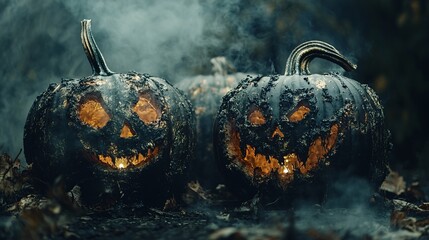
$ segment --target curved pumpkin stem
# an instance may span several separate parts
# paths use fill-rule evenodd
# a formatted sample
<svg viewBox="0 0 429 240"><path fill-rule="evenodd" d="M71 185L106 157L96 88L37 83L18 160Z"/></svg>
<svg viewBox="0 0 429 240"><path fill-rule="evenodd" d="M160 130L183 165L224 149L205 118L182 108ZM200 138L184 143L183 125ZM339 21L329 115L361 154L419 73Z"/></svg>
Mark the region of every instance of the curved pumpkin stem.
<svg viewBox="0 0 429 240"><path fill-rule="evenodd" d="M225 76L227 75L229 71L236 72L236 70L234 66L224 57L222 56L218 56L220 57L215 57L210 60L210 61L212 64L213 65L212 70L214 74L219 74Z"/></svg>
<svg viewBox="0 0 429 240"><path fill-rule="evenodd" d="M81 37L84 50L92 68L94 75L103 75L105 76L112 75L114 72L110 70L107 66L102 54L99 49L93 37L91 29L91 20L85 19L81 21Z"/></svg>
<svg viewBox="0 0 429 240"><path fill-rule="evenodd" d="M327 43L321 41L313 40L301 44L293 50L288 59L286 64L285 75L291 75L295 74L304 75L310 75L309 66L310 62L315 58L321 58L335 63L342 67L344 70L349 71L356 70L357 66L348 60L336 49L331 45Z"/></svg>

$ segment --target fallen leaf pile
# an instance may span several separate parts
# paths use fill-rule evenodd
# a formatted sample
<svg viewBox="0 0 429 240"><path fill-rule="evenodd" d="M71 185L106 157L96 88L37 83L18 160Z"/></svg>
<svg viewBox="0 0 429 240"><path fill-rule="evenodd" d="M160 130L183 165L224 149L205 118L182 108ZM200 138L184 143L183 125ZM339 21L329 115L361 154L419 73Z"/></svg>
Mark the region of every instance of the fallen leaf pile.
<svg viewBox="0 0 429 240"><path fill-rule="evenodd" d="M423 236L429 236L429 202L427 202L424 192L422 191L418 182L412 182L408 187L401 174L391 171L380 187L380 191L385 193L387 198L390 198L393 205L393 210L390 217L390 223L392 228L398 230L404 230L412 234L413 238Z"/></svg>

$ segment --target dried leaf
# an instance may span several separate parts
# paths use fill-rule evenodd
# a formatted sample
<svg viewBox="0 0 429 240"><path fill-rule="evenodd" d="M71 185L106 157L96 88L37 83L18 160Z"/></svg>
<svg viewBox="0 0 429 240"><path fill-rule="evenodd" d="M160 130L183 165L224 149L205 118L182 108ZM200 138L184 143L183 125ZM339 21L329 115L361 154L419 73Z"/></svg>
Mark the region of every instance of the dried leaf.
<svg viewBox="0 0 429 240"><path fill-rule="evenodd" d="M77 235L67 230L67 225L76 219L76 217L80 214L81 210L74 199L71 198L76 195L76 191L67 193L62 186L61 182L57 182L53 187L50 194L50 198L43 197L36 195L29 195L26 197L21 199L17 204L17 209L19 212L19 219L23 225L21 230L22 238L25 239L39 239L42 237L54 238L60 235L72 237L77 237Z"/></svg>
<svg viewBox="0 0 429 240"><path fill-rule="evenodd" d="M390 171L390 172L383 182L380 187L380 190L384 191L398 195L403 194L401 193L405 192L406 187L406 183L403 178L400 174L391 170Z"/></svg>
<svg viewBox="0 0 429 240"><path fill-rule="evenodd" d="M187 189L186 193L183 196L183 201L188 204L192 204L201 201L207 203L212 203L213 198L212 194L208 191L207 191L200 185L198 181L194 182L189 182L187 185Z"/></svg>
<svg viewBox="0 0 429 240"><path fill-rule="evenodd" d="M427 203L421 204L423 205L417 206L416 204L410 203L406 201L402 200L394 199L393 202L394 207L396 211L404 211L408 213L409 214L415 214L419 215L428 216L429 218L429 210L427 209L428 205Z"/></svg>
<svg viewBox="0 0 429 240"><path fill-rule="evenodd" d="M35 209L40 209L47 208L48 204L49 204L49 200L45 198L43 198L37 195L33 194L30 194L22 198L15 204L16 208L13 210L16 210L20 212L23 212L24 210Z"/></svg>
<svg viewBox="0 0 429 240"><path fill-rule="evenodd" d="M401 211L393 211L390 218L390 222L392 227L399 228L400 224L406 217L406 213Z"/></svg>
<svg viewBox="0 0 429 240"><path fill-rule="evenodd" d="M180 209L174 197L173 198L167 199L164 205L163 210L164 211L176 211Z"/></svg>
<svg viewBox="0 0 429 240"><path fill-rule="evenodd" d="M391 215L390 221L392 227L418 233L422 235L426 235L429 234L429 212L428 205L429 204L425 203L419 206L402 200L392 200L395 208Z"/></svg>
<svg viewBox="0 0 429 240"><path fill-rule="evenodd" d="M420 208L424 210L425 210L429 211L429 202L426 202L422 204L418 207Z"/></svg>
<svg viewBox="0 0 429 240"><path fill-rule="evenodd" d="M217 215L216 214L216 218L220 220L229 221L230 219L230 214L226 213L221 213Z"/></svg>
<svg viewBox="0 0 429 240"><path fill-rule="evenodd" d="M76 185L67 193L68 197L72 200L73 203L79 207L83 206L82 205L81 198L81 190L79 186L77 185Z"/></svg>
<svg viewBox="0 0 429 240"><path fill-rule="evenodd" d="M18 158L19 154L14 160L8 154L0 155L0 193L1 193L7 196L13 195L21 190L24 182L24 179L20 172L20 161Z"/></svg>
<svg viewBox="0 0 429 240"><path fill-rule="evenodd" d="M199 183L198 181L196 182L189 182L188 184L188 188L198 195L201 198L205 200L208 200L209 196L209 192L208 194Z"/></svg>

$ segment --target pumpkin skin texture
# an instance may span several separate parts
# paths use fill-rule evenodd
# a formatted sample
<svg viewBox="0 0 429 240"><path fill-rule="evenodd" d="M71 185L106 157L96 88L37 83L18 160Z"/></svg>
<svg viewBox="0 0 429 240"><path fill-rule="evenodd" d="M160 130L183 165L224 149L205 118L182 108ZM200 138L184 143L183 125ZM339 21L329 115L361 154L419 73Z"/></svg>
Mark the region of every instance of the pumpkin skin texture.
<svg viewBox="0 0 429 240"><path fill-rule="evenodd" d="M338 74L309 74L308 66L313 58L318 57L326 59L338 64L346 70L354 70L356 66L347 61L335 48L326 43L318 41L309 41L298 46L288 58L285 75L249 77L227 94L224 98L216 119L214 143L217 159L227 178L229 187L239 196L248 197L257 192L267 196L282 196L286 199L293 199L295 195L321 197L325 191L323 186L345 175L363 177L373 182L375 187L381 182L386 173L386 160L389 148L389 131L385 128L383 110L374 91L367 86Z"/></svg>
<svg viewBox="0 0 429 240"><path fill-rule="evenodd" d="M36 99L27 117L24 134L24 150L27 161L33 164L33 175L43 183L51 184L58 176L62 176L67 189L77 185L81 187L83 202L89 205L99 205L114 204L121 199L125 202L134 202L152 205L162 205L165 199L180 194L187 180L187 172L195 147L195 119L189 102L182 93L166 81L160 78L134 72L128 73L114 73L109 70L92 36L90 20L82 20L82 44L93 69L94 75L80 79L63 80L60 84L54 83ZM47 184L41 184L41 188L47 188Z"/></svg>
<svg viewBox="0 0 429 240"><path fill-rule="evenodd" d="M203 187L209 188L213 188L222 182L222 176L219 171L214 158L213 145L213 123L220 105L222 101L222 97L229 91L238 85L239 81L246 78L247 74L238 72L228 74L228 70L234 70L234 68L223 56L210 59L213 66L213 75L200 75L193 77L184 79L177 84L176 87L183 90L192 103L196 117L197 140L196 155L195 162L191 164L191 178L198 181Z"/></svg>

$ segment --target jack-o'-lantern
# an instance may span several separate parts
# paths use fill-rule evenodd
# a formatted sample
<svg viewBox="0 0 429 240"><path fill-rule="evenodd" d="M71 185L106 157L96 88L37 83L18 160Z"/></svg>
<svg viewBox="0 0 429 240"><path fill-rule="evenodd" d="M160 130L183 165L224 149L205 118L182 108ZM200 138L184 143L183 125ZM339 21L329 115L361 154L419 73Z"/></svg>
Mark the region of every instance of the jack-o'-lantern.
<svg viewBox="0 0 429 240"><path fill-rule="evenodd" d="M116 201L120 198L131 201L158 204L163 204L162 200L179 193L187 181L185 177L194 151L195 137L194 116L189 102L181 92L162 79L134 72L126 73L114 73L108 68L102 55L97 46L92 34L90 20L83 20L81 34L83 46L93 71L93 75L80 79L63 80L60 84L54 83L36 99L27 117L24 135L24 148L27 161L32 164L34 175L40 182L51 183L61 175L67 187L81 186L83 200L89 204L98 204L107 201Z"/></svg>
<svg viewBox="0 0 429 240"><path fill-rule="evenodd" d="M224 97L216 119L214 143L219 164L228 178L228 184L234 191L246 194L258 192L284 194L312 182L313 192L330 178L345 174L363 177L375 182L380 183L386 171L385 161L389 147L388 131L385 127L382 107L374 91L367 86L336 73L324 74L309 74L309 63L315 58L322 58L336 63L347 71L355 69L355 65L351 63L332 46L320 41L309 41L298 46L288 58L285 75L276 75L260 77L249 77Z"/></svg>
<svg viewBox="0 0 429 240"><path fill-rule="evenodd" d="M193 106L196 117L197 141L196 155L195 162L191 164L191 177L205 187L212 188L222 182L221 175L218 170L217 166L214 159L213 146L211 139L213 139L213 125L215 117L221 103L223 96L229 91L238 85L239 81L246 78L247 74L239 72L235 72L233 65L227 61L225 57L216 57L211 59L213 75L200 75L184 79L175 86L183 90L190 100Z"/></svg>

